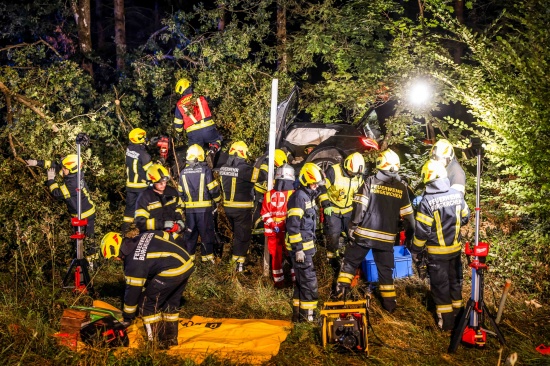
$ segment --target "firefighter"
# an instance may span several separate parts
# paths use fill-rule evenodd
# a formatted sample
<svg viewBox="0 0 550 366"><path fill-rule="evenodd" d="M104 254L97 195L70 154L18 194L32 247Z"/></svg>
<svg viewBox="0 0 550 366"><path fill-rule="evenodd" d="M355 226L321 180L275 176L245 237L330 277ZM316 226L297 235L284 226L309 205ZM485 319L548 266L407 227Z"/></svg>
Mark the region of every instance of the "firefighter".
<svg viewBox="0 0 550 366"><path fill-rule="evenodd" d="M337 279L336 296L345 298L345 293L349 288L357 268L371 249L378 270L379 286L383 308L392 313L396 307L396 294L393 282L394 254L393 247L398 229L399 220L403 217L407 235L407 240L411 240L414 232L414 220L413 211L406 188L397 173L400 167L400 159L396 153L389 149L379 153L376 162L377 173L367 178L357 193L353 201L353 210L348 231L349 238L353 240L346 248L340 272Z"/></svg>
<svg viewBox="0 0 550 366"><path fill-rule="evenodd" d="M126 207L124 212L124 216L122 228L122 232L126 232L130 227L134 220L134 216L136 208L136 202L139 195L148 187L146 175L146 171L152 164L151 157L147 151L145 146L146 140L146 131L140 128L136 128L129 132L130 143L127 147L126 154Z"/></svg>
<svg viewBox="0 0 550 366"><path fill-rule="evenodd" d="M265 193L261 210L261 218L264 224L264 234L267 239L268 250L271 257L271 261L272 273L275 287L280 288L284 286L283 259L286 249L285 242L287 207L288 201L294 190L295 171L289 164L284 164L277 168L275 176L275 184L273 189Z"/></svg>
<svg viewBox="0 0 550 366"><path fill-rule="evenodd" d="M363 183L363 173L365 170L365 161L363 157L360 153L356 152L351 154L341 163L331 165L326 172L326 185L320 188L321 194L319 197L320 203L323 208L327 251L327 259L336 273L340 267L340 255L339 251L344 247L340 241L343 231L347 237L347 229L350 219L352 211L352 201L358 189Z"/></svg>
<svg viewBox="0 0 550 366"><path fill-rule="evenodd" d="M119 233L111 232L103 237L100 248L103 255L106 259L113 258L124 261L124 272L126 283L123 310L123 325L128 327L138 314L142 318L148 342L158 341L159 348L165 349L178 343L178 324L180 300L189 278L195 269L193 261L185 250L171 240L170 234L162 231L148 231L137 235L137 230L123 238Z"/></svg>
<svg viewBox="0 0 550 366"><path fill-rule="evenodd" d="M236 272L245 272L244 264L251 240L252 219L252 215L254 207L254 199L253 188L255 183L262 180L266 180L266 176L265 172L250 165L245 160L248 154L248 146L242 141L237 141L231 145L227 162L220 168L219 173L221 181L224 209L233 233L233 250L232 261L235 265Z"/></svg>
<svg viewBox="0 0 550 366"><path fill-rule="evenodd" d="M430 152L430 158L443 164L447 172L447 177L449 180L452 188L460 192L461 192L464 197L465 191L466 179L465 172L456 158L453 147L449 141L445 139L439 139L433 146Z"/></svg>
<svg viewBox="0 0 550 366"><path fill-rule="evenodd" d="M259 235L264 234L264 224L261 215L262 203L266 192L267 194L267 181L258 181L254 186L255 208L253 214L253 224L252 235ZM284 164L288 163L287 155L282 149L274 149L274 162L275 168L278 168ZM259 158L254 166L265 172L267 177L268 171L268 156L265 154Z"/></svg>
<svg viewBox="0 0 550 366"><path fill-rule="evenodd" d="M178 80L174 91L181 96L176 105L175 112L175 117L173 123L174 127L179 134L185 129L188 141L188 146L197 144L204 148L208 147L207 161L212 165L213 157L221 147L222 137L217 130L209 108L208 103L205 97L201 96L194 98L190 80L186 78L182 78Z"/></svg>
<svg viewBox="0 0 550 366"><path fill-rule="evenodd" d="M178 234L182 232L185 226L183 220L183 209L177 189L167 185L169 178L168 170L159 164L152 164L146 172L148 181L152 184L138 196L136 205L135 220L135 224L139 231L143 232L151 230L164 230L170 233ZM183 246L183 239L180 235L178 242ZM174 238L178 238L177 234Z"/></svg>
<svg viewBox="0 0 550 366"><path fill-rule="evenodd" d="M38 160L30 159L26 161L28 166L37 166L42 167L47 170L47 184L51 193L56 199L65 201L68 210L72 217L78 217L78 191L79 187L78 180L78 168L77 164L78 156L75 154L70 154L62 159L61 164L46 160ZM85 229L86 236L90 238L94 237L94 230L96 214L95 206L91 198L89 189L85 180L83 172L81 169L81 219L87 219L87 225ZM61 171L63 176L63 184L59 184L55 182L56 171ZM82 160L80 166L82 169Z"/></svg>
<svg viewBox="0 0 550 366"><path fill-rule="evenodd" d="M215 244L214 208L221 200L220 190L218 181L214 179L212 171L205 162L205 153L203 148L196 144L189 147L186 154L186 167L181 171L179 179L178 190L185 205L185 220L187 228L184 235L185 248L194 260L199 233L201 240L201 257L203 262L209 262L214 263L214 242Z"/></svg>
<svg viewBox="0 0 550 366"><path fill-rule="evenodd" d="M448 331L454 328L455 318L463 308L462 295L462 275L460 227L468 222L470 212L461 192L451 187L445 167L437 161L429 160L422 168L421 176L426 186L426 190L417 210L416 217L416 227L411 251L415 264L418 260L418 254L426 247L428 255L428 271L431 291L436 307L436 314L438 325L442 330Z"/></svg>
<svg viewBox="0 0 550 366"><path fill-rule="evenodd" d="M288 211L286 225L287 234L286 241L286 246L289 251L296 278L292 300L293 312L292 322L304 321L313 322L318 301L318 285L313 258L316 252L315 237L316 221L317 217L315 200L318 195L317 188L324 183L324 175L320 167L313 163L304 163L297 177L301 185L290 197L287 207Z"/></svg>

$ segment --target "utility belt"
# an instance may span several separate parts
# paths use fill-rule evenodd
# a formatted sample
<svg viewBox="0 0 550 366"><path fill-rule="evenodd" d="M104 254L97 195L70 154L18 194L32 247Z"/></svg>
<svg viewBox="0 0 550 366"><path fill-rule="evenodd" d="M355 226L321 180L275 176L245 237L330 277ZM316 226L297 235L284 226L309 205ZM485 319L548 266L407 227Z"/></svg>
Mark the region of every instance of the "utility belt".
<svg viewBox="0 0 550 366"><path fill-rule="evenodd" d="M187 133L194 131L207 127L214 125L214 121L210 119L211 120L203 120L200 122L195 123L192 125L186 128L186 132L189 132Z"/></svg>

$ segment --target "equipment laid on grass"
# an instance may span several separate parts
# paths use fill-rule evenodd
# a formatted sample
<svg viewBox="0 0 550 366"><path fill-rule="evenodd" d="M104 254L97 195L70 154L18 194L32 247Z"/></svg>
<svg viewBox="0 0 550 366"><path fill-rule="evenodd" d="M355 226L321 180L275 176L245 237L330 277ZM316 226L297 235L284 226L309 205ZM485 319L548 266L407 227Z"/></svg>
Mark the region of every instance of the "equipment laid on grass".
<svg viewBox="0 0 550 366"><path fill-rule="evenodd" d="M473 257L469 264L472 269L472 286L471 297L468 301L458 324L458 327L454 330L448 350L448 353L454 353L457 349L460 341L467 345L478 347L484 347L486 341L487 331L482 327L486 316L488 317L499 341L504 346L505 340L494 318L488 310L484 300L484 275L489 266L485 263L489 250L489 243L479 242L480 212L480 189L482 148L480 139L472 139L472 148L477 154L476 198L475 219L475 238L474 245L472 248L467 242L465 246L465 255Z"/></svg>
<svg viewBox="0 0 550 366"><path fill-rule="evenodd" d="M406 246L394 246L394 266L393 277L394 279L399 278L409 277L413 275L412 266L412 257ZM372 250L370 250L362 263L362 269L368 282L378 282L378 274L377 267L374 261Z"/></svg>
<svg viewBox="0 0 550 366"><path fill-rule="evenodd" d="M76 227L76 233L70 236L72 239L76 239L76 257L72 260L67 272L63 279L63 284L64 288L72 288L74 292L84 294L88 293L94 296L94 290L88 270L89 264L84 255L84 248L83 241L86 236L84 228L89 223L87 218L81 219L82 212L81 203L82 180L81 173L81 145L86 146L89 144L89 137L84 133L79 133L76 138L77 152L77 179L78 183L77 194L77 216L71 219L72 226ZM74 286L67 285L70 274L74 271Z"/></svg>
<svg viewBox="0 0 550 366"><path fill-rule="evenodd" d="M323 308L320 312L322 319L322 343L323 347L332 344L348 350L365 352L368 356L367 311L368 311L370 296L367 300L351 301L347 301L325 302Z"/></svg>

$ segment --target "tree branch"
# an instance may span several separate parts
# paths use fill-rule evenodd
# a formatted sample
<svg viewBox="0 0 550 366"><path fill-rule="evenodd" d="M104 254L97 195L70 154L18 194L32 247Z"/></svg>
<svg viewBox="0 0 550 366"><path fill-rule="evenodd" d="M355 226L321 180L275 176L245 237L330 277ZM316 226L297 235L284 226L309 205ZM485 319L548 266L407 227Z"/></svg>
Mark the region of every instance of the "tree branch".
<svg viewBox="0 0 550 366"><path fill-rule="evenodd" d="M6 51L12 49L19 48L23 47L34 46L38 44L43 44L46 46L55 53L58 57L62 59L62 56L55 49L55 48L45 41L41 39L42 40L37 41L33 43L22 43L15 45L10 45L4 48L0 48L0 52L2 51Z"/></svg>
<svg viewBox="0 0 550 366"><path fill-rule="evenodd" d="M59 129L49 116L48 116L40 109L36 106L40 104L39 103L24 96L13 92L2 82L0 80L0 91L4 93L6 99L10 98L10 103L12 97L17 101L26 106L50 124L51 127L54 132L58 132ZM12 113L9 110L8 113Z"/></svg>

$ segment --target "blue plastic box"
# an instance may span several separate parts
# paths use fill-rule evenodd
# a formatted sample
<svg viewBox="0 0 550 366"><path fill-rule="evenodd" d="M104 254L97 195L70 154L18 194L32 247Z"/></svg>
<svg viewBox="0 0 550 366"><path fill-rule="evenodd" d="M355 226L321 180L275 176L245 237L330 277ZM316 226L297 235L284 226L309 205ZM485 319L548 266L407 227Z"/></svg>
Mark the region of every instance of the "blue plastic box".
<svg viewBox="0 0 550 366"><path fill-rule="evenodd" d="M394 246L394 266L393 277L394 279L408 277L413 275L412 266L412 256L405 246ZM376 265L373 256L371 249L362 263L362 269L367 281L370 282L378 282L378 274Z"/></svg>

